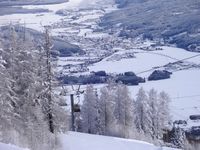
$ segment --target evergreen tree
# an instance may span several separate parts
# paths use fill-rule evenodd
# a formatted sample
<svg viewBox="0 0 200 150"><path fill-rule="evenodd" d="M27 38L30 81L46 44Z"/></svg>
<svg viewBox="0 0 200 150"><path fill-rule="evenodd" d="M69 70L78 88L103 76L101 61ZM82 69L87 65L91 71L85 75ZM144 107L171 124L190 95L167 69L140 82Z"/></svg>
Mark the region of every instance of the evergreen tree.
<svg viewBox="0 0 200 150"><path fill-rule="evenodd" d="M159 123L158 121L159 125L160 135L158 136L162 137L163 133L163 129L166 128L168 128L170 121L171 120L169 106L170 98L168 94L163 91L163 92L160 93L158 99L159 99L158 103L159 103L158 107L158 111Z"/></svg>
<svg viewBox="0 0 200 150"><path fill-rule="evenodd" d="M149 92L149 102L150 114L152 125L152 133L151 135L153 139L158 139L159 137L160 130L159 121L159 104L157 92L155 89L151 89Z"/></svg>
<svg viewBox="0 0 200 150"><path fill-rule="evenodd" d="M99 122L100 134L103 135L114 135L115 131L115 126L116 122L114 116L114 105L115 101L114 98L113 93L115 93L115 85L113 83L109 83L108 86L103 87L100 92L99 109Z"/></svg>
<svg viewBox="0 0 200 150"><path fill-rule="evenodd" d="M147 95L143 88L140 88L137 94L136 103L136 126L139 132L142 133L143 133L148 136L152 135L152 120L151 116L150 103Z"/></svg>
<svg viewBox="0 0 200 150"><path fill-rule="evenodd" d="M173 132L171 139L171 143L172 143L178 148L182 148L182 150L185 146L185 143L186 139L185 132L182 128L178 127L176 127L174 126L172 130L172 134Z"/></svg>
<svg viewBox="0 0 200 150"><path fill-rule="evenodd" d="M46 66L44 61L38 61L40 57L38 57L40 53L33 45L31 38L23 39L23 41L19 38L14 26L10 26L10 42L9 47L4 47L0 52L0 64L1 76L6 78L3 80L0 79L1 84L0 89L1 101L0 106L6 110L0 114L0 118L4 119L4 121L0 123L1 132L5 132L2 136L2 141L4 141L16 144L21 144L24 146L30 147L35 150L42 149L53 149L55 146L55 136L49 132L49 123L46 116L49 112L49 109L44 110L45 105L48 108L49 103L45 103L45 101L49 102L49 97L46 96L49 92L46 90L48 86L45 78L46 74L42 66ZM52 114L56 115L56 119L59 123L53 125L59 130L64 120L64 112L62 108L57 105L56 100L51 107ZM53 98L58 99L57 96ZM4 111L2 108L1 111Z"/></svg>
<svg viewBox="0 0 200 150"><path fill-rule="evenodd" d="M11 136L8 135L11 130L12 124L11 120L13 119L14 108L13 108L12 104L14 100L14 99L11 94L12 92L10 88L11 86L10 78L5 66L6 64L2 57L3 49L0 48L0 104L1 108L0 111L0 121L1 119L0 128L0 141L10 142L9 141L10 138L11 140Z"/></svg>
<svg viewBox="0 0 200 150"><path fill-rule="evenodd" d="M169 122L170 122L169 107L169 103L170 99L168 95L164 92L161 92L158 96L157 92L153 89L151 89L149 93L150 111L152 122L152 135L153 139L162 139L163 137L163 133L164 129L168 128Z"/></svg>
<svg viewBox="0 0 200 150"><path fill-rule="evenodd" d="M82 126L83 132L95 134L98 133L97 129L98 121L97 123L98 117L98 112L97 108L98 98L96 95L95 91L92 85L88 85L90 86L87 86L85 96L84 94L84 99L83 104L81 110L82 110L81 114L82 112Z"/></svg>
<svg viewBox="0 0 200 150"><path fill-rule="evenodd" d="M134 121L134 111L133 100L130 98L129 93L127 86L120 84L118 84L116 88L114 96L115 100L115 105L114 116L116 120L117 126L118 137L119 136L125 138L129 138L133 136L134 134L134 128L135 130Z"/></svg>

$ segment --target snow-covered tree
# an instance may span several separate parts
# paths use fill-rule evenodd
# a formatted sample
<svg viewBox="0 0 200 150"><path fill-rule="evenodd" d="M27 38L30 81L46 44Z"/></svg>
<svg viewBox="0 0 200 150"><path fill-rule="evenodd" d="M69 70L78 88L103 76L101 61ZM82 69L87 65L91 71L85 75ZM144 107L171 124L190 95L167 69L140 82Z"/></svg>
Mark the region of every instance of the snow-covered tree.
<svg viewBox="0 0 200 150"><path fill-rule="evenodd" d="M168 128L168 127L170 120L169 105L170 99L167 93L163 92L162 92L159 94L157 94L157 91L153 89L152 88L149 92L150 111L152 122L152 131L153 131L152 135L153 139L162 139L163 135L163 133L164 129Z"/></svg>
<svg viewBox="0 0 200 150"><path fill-rule="evenodd" d="M159 116L158 114L159 120L160 131L161 130L165 128L168 128L169 124L171 120L169 106L170 99L169 95L165 92L164 91L160 93L159 92L158 99L158 104L159 102L158 108ZM162 136L162 131L161 134L160 136Z"/></svg>
<svg viewBox="0 0 200 150"><path fill-rule="evenodd" d="M97 123L98 117L98 111L97 107L98 103L98 98L96 94L95 90L92 85L88 85L90 86L87 86L85 96L84 94L84 99L83 104L81 108L82 120L82 128L83 132L95 134L98 133L98 127L97 129L98 121Z"/></svg>
<svg viewBox="0 0 200 150"><path fill-rule="evenodd" d="M185 147L186 137L185 132L182 128L178 127L176 127L174 126L172 130L171 144L172 143L173 144L178 148L184 148Z"/></svg>
<svg viewBox="0 0 200 150"><path fill-rule="evenodd" d="M150 105L148 97L146 93L143 88L140 88L137 94L136 103L136 117L135 117L136 119L135 124L136 122L136 126L139 132L142 133L146 134L148 136L152 135L152 120L151 116Z"/></svg>
<svg viewBox="0 0 200 150"><path fill-rule="evenodd" d="M113 135L116 128L116 121L114 117L114 108L115 102L113 93L115 92L115 87L114 83L109 83L109 84L101 89L100 94L100 98L98 107L99 115L99 124L100 132L98 132L102 135Z"/></svg>
<svg viewBox="0 0 200 150"><path fill-rule="evenodd" d="M163 131L167 128L169 121L170 123L169 106L169 102L170 100L168 95L164 92L162 92L158 95L156 90L152 89L148 92L148 96L146 93L143 88L140 88L137 95L136 104L136 115L135 119L136 125L137 128L140 133L144 133L145 135L150 137L153 139L162 139L163 135Z"/></svg>
<svg viewBox="0 0 200 150"><path fill-rule="evenodd" d="M46 72L41 66L46 66L44 61L39 61L39 52L37 48L32 43L31 39L23 40L23 41L19 38L14 26L10 26L10 37L9 46L3 48L0 53L0 63L1 77L5 77L4 80L0 80L1 83L0 88L0 96L1 94L0 105L2 107L6 110L1 109L2 112L6 112L5 114L1 113L0 116L4 117L4 121L0 123L0 130L4 132L4 135L2 135L2 140L8 142L18 144L22 144L35 150L42 149L53 149L55 146L55 136L49 132L49 123L47 119L47 112L43 109L45 105L48 109L48 103L45 103L45 101L49 102L49 97L46 96L48 92L46 91L47 83L45 77ZM64 112L61 107L59 107L55 101L52 105L52 114L56 115L55 120L60 123L54 124L55 129L57 126L58 132L61 125L63 125L64 116ZM54 96L54 100L59 98L55 97Z"/></svg>
<svg viewBox="0 0 200 150"><path fill-rule="evenodd" d="M114 92L115 103L114 118L115 116L117 127L117 132L118 136L125 138L129 138L134 136L135 127L134 120L134 108L133 101L130 97L129 92L127 86L126 86L122 84L118 84L116 87L115 94Z"/></svg>
<svg viewBox="0 0 200 150"><path fill-rule="evenodd" d="M151 89L149 92L149 103L150 115L152 123L152 135L151 135L153 139L157 139L159 138L159 134L162 132L159 125L160 124L159 121L160 121L159 118L160 120L159 113L159 102L157 92L155 89Z"/></svg>
<svg viewBox="0 0 200 150"><path fill-rule="evenodd" d="M0 48L0 108L1 106L0 113L0 121L1 119L0 126L0 140L3 141L10 141L8 140L12 137L8 135L11 130L12 123L11 121L13 118L13 112L14 114L12 103L13 103L13 99L11 94L12 92L10 88L11 86L10 78L5 66L6 64L2 57L3 49ZM3 138L4 137L6 138Z"/></svg>

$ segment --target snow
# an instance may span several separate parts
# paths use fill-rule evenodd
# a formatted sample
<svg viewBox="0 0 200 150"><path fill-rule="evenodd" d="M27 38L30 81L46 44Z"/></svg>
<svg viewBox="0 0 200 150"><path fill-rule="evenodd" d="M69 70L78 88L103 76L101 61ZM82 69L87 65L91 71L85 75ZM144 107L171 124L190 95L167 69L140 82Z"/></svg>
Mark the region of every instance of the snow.
<svg viewBox="0 0 200 150"><path fill-rule="evenodd" d="M135 97L137 92L138 91L140 87L142 87L146 90L151 90L149 89L153 88L161 92L161 91L165 91L166 92L170 95L171 99L170 106L171 112L173 119L174 120L178 119L183 120L188 120L190 115L199 114L200 110L200 97L199 92L200 94L200 90L198 87L200 86L200 82L199 78L200 74L200 70L183 70L185 71L181 71L174 73L171 77L171 79L156 81L148 81L145 83L141 84L138 86L131 86L129 87L133 97Z"/></svg>
<svg viewBox="0 0 200 150"><path fill-rule="evenodd" d="M23 8L30 9L37 9L35 8L47 9L51 11L55 12L61 9L67 9L65 8L71 9L75 7L78 7L83 0L69 0L69 2L67 2L59 4L43 5L29 5L23 6Z"/></svg>
<svg viewBox="0 0 200 150"><path fill-rule="evenodd" d="M191 69L178 70L174 70L174 71L170 79L155 81L146 81L146 83L143 83L138 86L129 86L130 91L133 97L135 98L138 91L141 86L147 91L153 88L159 91L159 92L164 91L170 95L171 99L170 107L173 120L179 119L182 120L189 120L189 115L200 114L200 89L197 87L200 87L200 79L199 81L200 73L200 68L189 68ZM140 72L161 66L170 63L199 54L200 53L190 52L179 48L163 46L163 50L151 51L143 51L138 49L134 50L124 51L122 50L106 58L102 61L95 64L89 67L90 71L95 71L104 70L110 73L123 73L127 71L132 71L139 75L139 76L147 78L152 72L152 70L148 72L141 73ZM130 51L135 52L135 58L125 59L118 61L117 60L113 61L107 61L116 54L123 54ZM200 65L200 57L195 57L197 58L192 58L185 61L187 63L195 64Z"/></svg>
<svg viewBox="0 0 200 150"><path fill-rule="evenodd" d="M181 59L182 59L193 56L198 54L200 53L187 51L185 50L180 48L172 47L162 46L164 47L160 47L164 49L163 50L159 52L157 52L155 53L166 55L172 57L173 57L180 60ZM200 58L198 57L194 58L190 59L192 60L188 60L189 62L200 63Z"/></svg>
<svg viewBox="0 0 200 150"><path fill-rule="evenodd" d="M118 138L114 137L110 137L95 135L91 135L82 133L68 132L68 134L64 135L66 134L61 135L61 142L63 146L63 150L123 150L147 150L160 150L162 149L151 144L146 142L134 140ZM176 149L168 148L163 148L162 150L174 150Z"/></svg>
<svg viewBox="0 0 200 150"><path fill-rule="evenodd" d="M100 62L93 65L94 66L89 67L90 71L94 71L105 70L106 72L117 73L122 73L128 71L133 71L137 73L143 71L157 66L161 66L171 61L171 59L169 58L164 58L158 55L153 54L149 53L137 53L135 54L136 58L124 59L120 61L108 61L104 59L104 60ZM118 54L123 53L125 52L119 52Z"/></svg>
<svg viewBox="0 0 200 150"><path fill-rule="evenodd" d="M146 142L135 140L119 138L106 136L93 135L75 132L69 132L66 134L59 135L61 143L62 146L61 146L60 150L123 150L149 150L177 150L177 149L162 147L158 147ZM0 143L0 150L30 150L25 148L20 148L16 146L9 144Z"/></svg>
<svg viewBox="0 0 200 150"><path fill-rule="evenodd" d="M20 148L16 146L9 144L0 143L0 150L27 150L29 149Z"/></svg>
<svg viewBox="0 0 200 150"><path fill-rule="evenodd" d="M89 67L90 71L94 71L105 70L106 72L117 73L122 73L128 71L132 71L136 73L139 73L146 70L162 66L167 64L171 62L171 63L176 61L182 59L197 55L198 53L191 52L178 48L164 46L166 47L160 47L164 50L154 51L144 51L137 49L120 51L105 59L104 60ZM121 55L128 52L135 52L135 54L136 58L124 59L120 61L108 61L109 59L110 58L117 54ZM189 60L186 62L190 62L200 64L200 60L198 56ZM145 75L148 77L149 73Z"/></svg>
<svg viewBox="0 0 200 150"><path fill-rule="evenodd" d="M61 20L64 17L56 15L53 13L41 13L39 14L16 14L0 16L1 24L2 25L6 25L11 22L11 23L16 24L24 24L25 21L27 27L40 31L42 31L43 30L43 26L48 25L50 25Z"/></svg>
<svg viewBox="0 0 200 150"><path fill-rule="evenodd" d="M0 24L1 25L6 25L12 22L12 23L16 24L20 23L24 24L24 21L28 27L42 32L43 26L52 24L58 22L64 18L63 16L58 16L60 15L55 14L55 12L61 9L72 9L79 8L80 4L83 0L69 0L69 2L67 2L59 4L41 5L30 5L22 6L23 8L30 9L37 9L35 8L42 9L47 9L51 12L43 13L25 14L18 14L6 15L0 16L1 23Z"/></svg>
<svg viewBox="0 0 200 150"><path fill-rule="evenodd" d="M55 4L45 5L28 5L22 6L23 8L28 9L48 9L50 11L54 12L54 13L59 10L62 9L66 9L64 8L70 7L74 5L74 1L75 2L77 1L75 0L72 1L59 4Z"/></svg>

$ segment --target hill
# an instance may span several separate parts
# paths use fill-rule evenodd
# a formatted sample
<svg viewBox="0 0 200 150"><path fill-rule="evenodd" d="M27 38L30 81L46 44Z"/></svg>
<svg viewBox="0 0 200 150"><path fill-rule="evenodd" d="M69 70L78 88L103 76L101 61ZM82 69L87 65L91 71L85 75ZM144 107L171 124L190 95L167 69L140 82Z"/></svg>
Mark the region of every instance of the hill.
<svg viewBox="0 0 200 150"><path fill-rule="evenodd" d="M114 28L120 25L120 36L132 37L136 37L143 34L143 38L153 39L157 39L162 38L166 42L171 44L175 44L179 47L192 51L200 51L200 32L199 28L200 24L200 2L195 0L170 0L172 1L164 0L115 0L119 5L120 9L104 16L102 19L101 25L108 28Z"/></svg>

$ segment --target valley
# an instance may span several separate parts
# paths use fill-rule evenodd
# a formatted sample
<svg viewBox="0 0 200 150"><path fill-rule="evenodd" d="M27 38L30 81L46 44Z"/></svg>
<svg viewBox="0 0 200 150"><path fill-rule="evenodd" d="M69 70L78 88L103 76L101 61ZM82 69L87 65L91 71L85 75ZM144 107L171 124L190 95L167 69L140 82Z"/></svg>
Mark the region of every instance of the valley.
<svg viewBox="0 0 200 150"><path fill-rule="evenodd" d="M159 69L166 69L173 72L172 79L164 80L153 82L148 81L140 85L146 88L155 88L162 91L163 90L169 93L171 97L181 97L193 95L198 95L199 91L193 84L200 85L198 78L200 74L200 61L199 57L194 58L184 61L180 64L178 63L172 64L172 63L185 58L197 55L198 53L191 52L181 49L169 46L162 46L163 44L158 41L152 41L154 42L146 41L146 42L139 38L133 39L128 39L118 36L118 34L109 34L98 25L102 16L118 9L112 2L106 2L96 1L92 4L86 1L77 0L75 1L70 1L65 3L49 5L27 5L21 7L28 9L47 9L51 12L28 14L16 14L0 16L1 25L9 24L11 20L16 24L25 22L27 27L35 30L42 31L42 26L47 25L51 25L52 29L52 35L56 36L69 43L77 45L87 53L85 55L66 57L60 57L58 61L58 72L62 75L73 75L88 74L92 71L99 71L103 70L109 73L123 73L127 71L131 71L145 78L147 78L153 70ZM188 112L197 113L199 108L195 108L198 101L199 97L192 98L193 104L190 98L180 99L172 101L172 113L175 111L174 115L176 119L187 119L190 113L185 114L181 112ZM186 77L190 84L191 85L181 86L176 82L186 82ZM122 55L134 54L134 58L124 57ZM183 100L186 104L179 108L179 102ZM188 107L188 102L191 109L185 111L184 107ZM130 87L135 91L137 91L138 87ZM171 63L170 67L163 67L170 63ZM180 116L176 114L183 114L184 118ZM186 95L186 89L190 89ZM100 3L104 3L102 5L96 5ZM156 50L156 48L160 48L162 50ZM159 45L154 47L150 45ZM173 107L178 107L177 109L173 109Z"/></svg>
<svg viewBox="0 0 200 150"><path fill-rule="evenodd" d="M65 56L58 57L56 72L60 78L61 77L66 75L73 76L88 75L92 72L104 71L109 74L121 74L127 72L133 72L147 81L136 86L128 86L132 97L135 98L140 86L147 90L154 88L160 92L163 91L167 92L171 96L170 110L173 120L189 120L189 116L200 113L200 87L200 54L198 51L194 52L185 50L181 48L177 48L175 44L168 45L160 39L148 40L144 40L141 35L133 38L120 36L120 32L124 29L120 25L120 23L117 19L116 28L105 28L99 25L105 16L109 15L115 12L119 9L115 3L111 0L104 1L102 0L84 0L69 0L69 2L45 5L21 5L21 8L33 10L46 10L46 12L22 13L15 13L0 16L0 26L6 26L10 24L19 25L41 32L44 26L51 26L51 32L52 36L60 39L66 42L77 46L86 53L80 54L75 53L67 57ZM172 72L171 78L163 80L153 81L149 81L147 80L149 76L154 70L166 70ZM104 84L93 85L98 89ZM85 89L85 85L82 85L81 89ZM71 88L69 84L65 86ZM63 51L68 50L64 48Z"/></svg>

